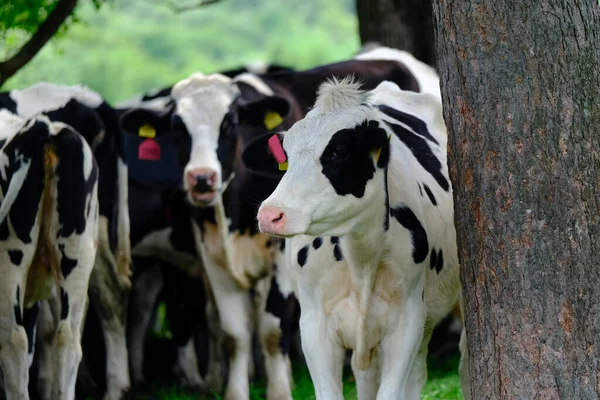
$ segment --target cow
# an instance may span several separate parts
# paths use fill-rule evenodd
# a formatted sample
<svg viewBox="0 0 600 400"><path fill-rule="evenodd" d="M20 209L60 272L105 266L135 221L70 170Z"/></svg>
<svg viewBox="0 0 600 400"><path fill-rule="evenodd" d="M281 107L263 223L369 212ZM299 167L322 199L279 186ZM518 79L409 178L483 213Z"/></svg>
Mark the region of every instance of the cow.
<svg viewBox="0 0 600 400"><path fill-rule="evenodd" d="M92 150L99 169L98 198L100 214L98 251L90 281L89 292L94 311L99 314L107 353L106 382L106 400L120 399L122 393L130 388L125 335L125 316L127 300L130 288L131 258L129 239L129 214L127 206L127 168L123 138L121 134L117 112L97 93L86 87L78 85L68 86L42 82L26 88L0 93L0 107L26 118L31 118L43 112L51 120L65 123L71 126L83 136ZM48 375L52 370L52 360L47 360L47 366L40 369L39 385L44 397L48 398Z"/></svg>
<svg viewBox="0 0 600 400"><path fill-rule="evenodd" d="M29 399L28 386L29 374L28 370L33 358L34 340L40 301L48 299L52 305L55 328L53 332L51 352L53 364L50 394L52 399L73 399L77 372L82 354L80 341L81 329L86 307L88 284L94 263L98 238L98 168L88 144L72 127L62 123L52 122L46 116L24 119L5 110L0 110L0 189L2 193L0 208L0 242L2 258L0 265L2 271L0 311L0 368L2 372L4 389L8 399Z"/></svg>
<svg viewBox="0 0 600 400"><path fill-rule="evenodd" d="M241 155L248 168L273 173L284 163L286 170L275 190L260 206L256 217L261 232L286 239L287 256L301 308L300 328L304 352L318 399L343 399L341 371L345 349L353 350L352 362L359 398L398 399L418 399L426 379L427 346L434 326L450 312L459 299L461 290L453 213L452 189L446 162L447 140L440 99L433 94L404 91L391 82L383 82L371 91L363 90L358 82L349 77L339 80L333 79L321 86L314 107L303 119L281 134L260 136ZM462 343L461 374L466 371L465 337ZM272 152L274 163L266 163L263 159L268 152ZM469 397L468 386L463 385L465 396Z"/></svg>
<svg viewBox="0 0 600 400"><path fill-rule="evenodd" d="M259 317L259 327L268 378L267 398L289 398L291 379L280 372L288 365L286 347L290 340L281 340L286 320L285 316L262 311L264 307L283 302L294 303L291 280L286 275L287 268L280 266L283 248L258 231L255 219L258 204L271 194L282 174L263 175L254 173L245 168L240 159L241 152L254 137L277 128L289 128L294 122L303 117L314 102L318 86L325 78L353 74L363 79L368 87L373 88L384 79L392 80L405 89L416 91L420 89L418 80L411 71L410 66L399 60L351 60L304 71L282 71L269 74L240 74L233 79L217 74L205 75L195 74L174 86L171 93L176 105L171 115L161 115L149 110L138 112L136 127L149 123L162 127L169 126L182 141L191 138L183 180L184 187L189 203L199 208L215 210L210 219L196 219L193 225L197 244L200 249L230 350L230 370L226 398L248 398L247 364L250 357L250 344L252 320L250 311L253 307ZM268 286L275 279L280 296L278 301L268 301ZM247 295L247 290L258 288L259 301L252 302ZM273 345L281 341L282 350Z"/></svg>

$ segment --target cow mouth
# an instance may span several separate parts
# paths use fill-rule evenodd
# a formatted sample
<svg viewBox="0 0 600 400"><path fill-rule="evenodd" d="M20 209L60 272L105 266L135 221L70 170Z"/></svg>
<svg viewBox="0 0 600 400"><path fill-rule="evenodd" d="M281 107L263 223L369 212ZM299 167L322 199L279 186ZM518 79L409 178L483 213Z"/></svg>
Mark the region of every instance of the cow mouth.
<svg viewBox="0 0 600 400"><path fill-rule="evenodd" d="M201 206L208 206L213 204L216 198L217 191L203 192L199 192L192 190L188 192L188 197L191 204Z"/></svg>

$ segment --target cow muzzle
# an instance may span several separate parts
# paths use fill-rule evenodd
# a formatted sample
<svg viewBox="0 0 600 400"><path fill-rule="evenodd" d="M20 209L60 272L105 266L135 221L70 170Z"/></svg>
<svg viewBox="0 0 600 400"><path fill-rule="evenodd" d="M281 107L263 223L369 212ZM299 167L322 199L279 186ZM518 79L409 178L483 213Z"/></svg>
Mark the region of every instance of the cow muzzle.
<svg viewBox="0 0 600 400"><path fill-rule="evenodd" d="M188 196L191 203L195 205L210 205L215 201L219 186L218 172L208 168L197 168L187 172L186 177L188 192Z"/></svg>

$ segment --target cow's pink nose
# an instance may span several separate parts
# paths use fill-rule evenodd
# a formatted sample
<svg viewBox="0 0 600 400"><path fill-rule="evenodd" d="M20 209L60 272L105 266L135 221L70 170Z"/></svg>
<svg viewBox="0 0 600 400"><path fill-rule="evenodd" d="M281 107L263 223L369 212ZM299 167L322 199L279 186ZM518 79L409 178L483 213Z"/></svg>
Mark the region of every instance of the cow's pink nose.
<svg viewBox="0 0 600 400"><path fill-rule="evenodd" d="M286 222L286 217L284 211L279 208L275 207L266 207L261 209L258 213L257 217L259 224L259 229L264 233L279 234L285 228Z"/></svg>

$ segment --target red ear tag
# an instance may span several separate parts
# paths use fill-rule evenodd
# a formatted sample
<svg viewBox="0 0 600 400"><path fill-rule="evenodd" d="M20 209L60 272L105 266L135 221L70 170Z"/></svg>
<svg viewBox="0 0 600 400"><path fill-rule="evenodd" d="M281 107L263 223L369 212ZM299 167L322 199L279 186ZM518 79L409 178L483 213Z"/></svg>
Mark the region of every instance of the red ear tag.
<svg viewBox="0 0 600 400"><path fill-rule="evenodd" d="M141 143L138 148L138 159L143 160L155 161L160 160L161 156L161 149L159 144L155 140L151 139L147 139Z"/></svg>
<svg viewBox="0 0 600 400"><path fill-rule="evenodd" d="M282 164L286 162L287 158L277 134L274 134L268 141L268 145L274 157L279 164Z"/></svg>

